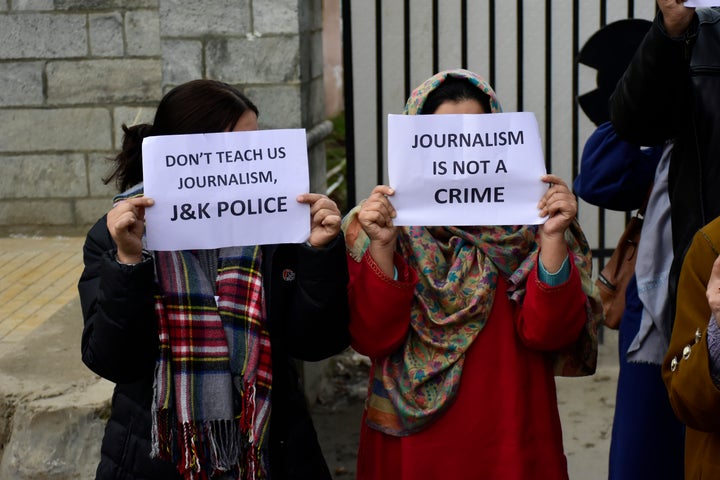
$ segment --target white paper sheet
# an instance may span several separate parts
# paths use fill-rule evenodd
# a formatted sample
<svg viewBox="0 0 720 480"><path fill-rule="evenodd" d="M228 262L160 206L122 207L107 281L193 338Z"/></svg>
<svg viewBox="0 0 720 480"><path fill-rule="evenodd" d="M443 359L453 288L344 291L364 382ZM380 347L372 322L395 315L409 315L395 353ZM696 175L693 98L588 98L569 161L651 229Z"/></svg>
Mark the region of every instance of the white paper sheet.
<svg viewBox="0 0 720 480"><path fill-rule="evenodd" d="M539 179L546 172L537 122L533 113L521 113L422 115L388 115L388 166L389 182L396 192L390 199L397 211L395 224L403 226L417 225L430 226L505 225L540 224L546 220L538 216L537 204L549 187Z"/></svg>
<svg viewBox="0 0 720 480"><path fill-rule="evenodd" d="M720 0L688 0L683 4L687 7L707 7L720 6Z"/></svg>
<svg viewBox="0 0 720 480"><path fill-rule="evenodd" d="M152 250L208 249L232 246L303 242L310 236L310 206L296 202L297 195L308 192L309 182L306 136L305 129L286 129L147 137L143 142L143 161L144 193L155 200L155 205L146 210L146 225L147 247Z"/></svg>

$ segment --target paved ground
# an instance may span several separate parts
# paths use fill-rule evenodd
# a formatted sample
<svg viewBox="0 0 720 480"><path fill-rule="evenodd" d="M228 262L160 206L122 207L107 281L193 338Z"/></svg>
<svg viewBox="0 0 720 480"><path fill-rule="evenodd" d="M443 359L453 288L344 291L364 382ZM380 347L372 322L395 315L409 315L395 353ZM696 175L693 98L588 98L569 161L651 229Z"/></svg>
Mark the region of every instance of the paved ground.
<svg viewBox="0 0 720 480"><path fill-rule="evenodd" d="M62 475L58 473L51 478L92 478L102 423L93 412L84 420L64 414L50 419L59 433L40 438L31 436L20 422L21 408L7 405L34 405L34 409L54 410L66 405L72 406L87 405L95 411L108 400L112 385L96 377L83 366L79 357L79 344L82 325L76 286L82 267L82 237L0 238L0 479L10 463L26 461L58 470L74 468L81 473ZM617 377L616 332L606 332L600 355L598 372L590 378L558 378L558 397L571 480L604 480L607 476L607 459ZM354 478L354 461L364 385L363 359L351 354L332 364L334 374L330 378L329 388L313 411L319 436L335 478L342 480ZM78 444L79 437L86 438L86 447L81 453L68 451L68 445ZM15 410L15 425L6 421ZM43 455L32 457L34 451L42 451ZM87 463L82 469L77 466L78 461ZM58 420L73 425L57 425Z"/></svg>
<svg viewBox="0 0 720 480"><path fill-rule="evenodd" d="M77 296L77 281L82 270L82 238L74 237L17 237L15 238L0 238L0 355L5 347L18 342L70 301Z"/></svg>

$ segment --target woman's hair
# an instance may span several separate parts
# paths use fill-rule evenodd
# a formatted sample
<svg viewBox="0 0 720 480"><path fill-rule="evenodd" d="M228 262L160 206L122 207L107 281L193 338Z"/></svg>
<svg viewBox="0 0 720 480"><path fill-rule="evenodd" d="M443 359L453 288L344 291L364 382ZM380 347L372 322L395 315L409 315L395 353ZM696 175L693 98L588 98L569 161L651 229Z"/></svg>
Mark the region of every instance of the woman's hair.
<svg viewBox="0 0 720 480"><path fill-rule="evenodd" d="M189 134L222 132L233 128L237 121L248 109L259 115L257 107L238 89L220 81L201 79L182 84L169 91L162 99L157 108L153 124L142 124L133 126L121 125L124 132L121 151L114 159L115 167L111 174L103 181L107 184L114 181L121 192L142 181L142 142L145 137L160 135Z"/></svg>
<svg viewBox="0 0 720 480"><path fill-rule="evenodd" d="M439 86L429 93L421 108L420 114L433 114L441 104L447 101L455 103L467 100L475 100L480 103L486 113L490 113L491 111L489 96L476 86L466 79L454 77L447 77Z"/></svg>

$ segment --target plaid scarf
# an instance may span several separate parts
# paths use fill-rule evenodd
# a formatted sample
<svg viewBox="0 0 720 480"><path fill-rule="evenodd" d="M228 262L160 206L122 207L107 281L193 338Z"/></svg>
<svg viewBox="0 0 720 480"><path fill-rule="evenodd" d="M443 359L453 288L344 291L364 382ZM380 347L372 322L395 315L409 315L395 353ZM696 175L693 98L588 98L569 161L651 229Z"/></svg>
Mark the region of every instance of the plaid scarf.
<svg viewBox="0 0 720 480"><path fill-rule="evenodd" d="M155 374L152 414L152 456L173 462L186 480L207 480L217 476L245 480L269 478L268 429L271 410L271 350L266 318L261 270L262 252L259 246L226 248L215 251L154 252L156 279L161 293L156 296L155 309L158 317L160 348ZM202 260L217 260L217 277L213 277ZM117 197L121 199L136 196L139 186Z"/></svg>

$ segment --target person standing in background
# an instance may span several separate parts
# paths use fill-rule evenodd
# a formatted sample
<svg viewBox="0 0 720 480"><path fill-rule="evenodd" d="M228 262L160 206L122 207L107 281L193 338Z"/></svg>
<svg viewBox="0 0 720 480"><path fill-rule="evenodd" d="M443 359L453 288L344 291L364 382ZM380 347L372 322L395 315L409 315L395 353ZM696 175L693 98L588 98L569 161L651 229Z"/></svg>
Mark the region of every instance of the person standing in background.
<svg viewBox="0 0 720 480"><path fill-rule="evenodd" d="M678 302L670 345L662 368L673 409L680 420L686 424L685 465L685 480L695 480L720 478L720 326L717 322L720 318L720 224L719 216L697 232L685 256L678 284Z"/></svg>
<svg viewBox="0 0 720 480"><path fill-rule="evenodd" d="M682 0L657 0L659 12L610 99L611 119L619 138L637 145L660 145L667 141L673 141L673 149L668 170L668 193L670 201L673 259L668 280L673 324L670 346L661 369L674 411L686 425L685 460L685 476L689 479L716 477L717 473L702 474L704 470L715 472L709 465L716 461L707 456L706 443L711 439L689 415L681 400L696 389L681 391L683 378L692 370L686 366L680 374L684 347L700 344L698 351L703 351L708 318L694 318L693 322L704 322L704 329L688 328L686 322L679 324L680 319L686 317L684 309L698 301L697 292L693 295L678 287L686 254L694 237L706 224L720 215L720 196L716 192L720 174L720 136L716 133L720 123L720 26L720 10L716 8L687 8ZM707 388L703 394L713 395L713 386L700 370L698 380ZM698 353L691 363L697 362Z"/></svg>
<svg viewBox="0 0 720 480"><path fill-rule="evenodd" d="M611 123L608 100L653 22L639 19L623 19L607 25L591 36L579 53L578 62L596 68L598 88L577 98L578 102L586 115L597 127L585 143L582 154L579 174L574 181L574 193L588 203L605 209L628 212L641 209L644 204L641 236L636 250L635 275L630 279L625 292L625 306L619 326L618 350L619 370L609 455L608 480L634 480L640 478L678 480L683 478L684 427L673 412L661 374L661 366L669 345L672 321L668 289L668 278L673 255L668 188L668 169L672 147L671 143L644 148L620 139Z"/></svg>
<svg viewBox="0 0 720 480"><path fill-rule="evenodd" d="M716 74L720 66L720 11L716 8L687 8L682 0L657 0L659 12L610 99L610 118L617 134L621 139L637 146L662 145L672 139L673 147L668 174L668 193L670 200L673 252L673 259L669 280L670 301L673 309L676 301L677 282L684 255L695 233L709 221L720 215L720 196L715 192L720 176L720 136L716 134L720 124L720 75Z"/></svg>
<svg viewBox="0 0 720 480"><path fill-rule="evenodd" d="M625 309L620 322L618 347L619 371L609 459L609 480L626 480L642 478L681 480L683 475L684 428L673 412L661 374L661 366L669 345L672 323L667 281L672 259L669 200L667 193L667 174L672 145L642 149L618 138L611 123L606 122L599 125L587 141L583 150L580 172L574 183L574 191L584 201L607 209L625 211L637 210L647 200L640 240L636 253L635 275L629 281L625 294Z"/></svg>

